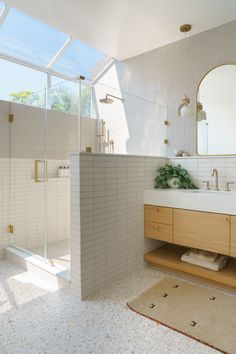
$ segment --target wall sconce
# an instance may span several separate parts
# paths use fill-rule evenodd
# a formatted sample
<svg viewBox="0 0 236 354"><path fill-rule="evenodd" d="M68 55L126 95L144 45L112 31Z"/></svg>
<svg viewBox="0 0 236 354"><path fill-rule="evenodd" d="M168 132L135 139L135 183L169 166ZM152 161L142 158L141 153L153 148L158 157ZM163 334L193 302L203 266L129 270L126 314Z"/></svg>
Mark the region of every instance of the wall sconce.
<svg viewBox="0 0 236 354"><path fill-rule="evenodd" d="M189 97L185 94L181 99L181 102L178 108L178 115L182 117L189 116L187 115L191 114L191 110L190 101Z"/></svg>

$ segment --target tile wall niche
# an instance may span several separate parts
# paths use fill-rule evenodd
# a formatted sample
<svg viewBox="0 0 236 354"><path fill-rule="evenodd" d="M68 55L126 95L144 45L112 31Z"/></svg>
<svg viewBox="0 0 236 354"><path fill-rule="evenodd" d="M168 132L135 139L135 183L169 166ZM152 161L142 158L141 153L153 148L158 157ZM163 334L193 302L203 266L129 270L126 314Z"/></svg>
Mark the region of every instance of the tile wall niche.
<svg viewBox="0 0 236 354"><path fill-rule="evenodd" d="M34 182L34 160L28 159L14 159L0 158L0 194L1 198L0 205L0 258L5 257L5 249L10 243L28 249L32 249L43 246L45 238L44 233L44 217L45 203L44 184ZM69 178L57 178L57 170L60 165L67 165L69 160L48 160L48 181L46 185L47 216L46 220L48 237L48 243L50 243L69 238L70 230L70 187ZM8 233L8 226L9 222L14 225L14 234L10 237Z"/></svg>
<svg viewBox="0 0 236 354"><path fill-rule="evenodd" d="M153 188L157 168L167 162L166 158L136 156L81 154L81 156L72 154L71 161L71 243L72 247L71 262L72 290L83 299L87 296L129 273L143 266L143 256L144 252L156 246L159 242L144 239L143 234L144 225L143 210L143 190Z"/></svg>

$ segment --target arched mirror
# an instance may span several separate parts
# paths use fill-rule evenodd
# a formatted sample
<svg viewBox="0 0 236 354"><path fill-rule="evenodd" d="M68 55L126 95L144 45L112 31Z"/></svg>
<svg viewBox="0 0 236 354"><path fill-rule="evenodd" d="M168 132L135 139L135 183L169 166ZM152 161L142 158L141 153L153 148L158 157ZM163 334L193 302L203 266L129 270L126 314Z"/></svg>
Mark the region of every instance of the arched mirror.
<svg viewBox="0 0 236 354"><path fill-rule="evenodd" d="M227 64L214 68L204 76L200 83L197 94L196 114L197 128L197 153L200 155L232 155L236 154L236 65L229 65Z"/></svg>

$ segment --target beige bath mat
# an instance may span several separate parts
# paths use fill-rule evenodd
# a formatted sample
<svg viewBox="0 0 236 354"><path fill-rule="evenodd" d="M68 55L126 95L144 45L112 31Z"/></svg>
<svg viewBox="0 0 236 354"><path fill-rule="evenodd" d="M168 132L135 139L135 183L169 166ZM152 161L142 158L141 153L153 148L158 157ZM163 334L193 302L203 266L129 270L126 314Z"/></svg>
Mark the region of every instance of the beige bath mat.
<svg viewBox="0 0 236 354"><path fill-rule="evenodd" d="M204 287L200 285L176 279L175 277L166 276L158 283L128 303L129 308L140 314L186 335L223 352L232 354L236 353L236 296L227 294L221 291Z"/></svg>

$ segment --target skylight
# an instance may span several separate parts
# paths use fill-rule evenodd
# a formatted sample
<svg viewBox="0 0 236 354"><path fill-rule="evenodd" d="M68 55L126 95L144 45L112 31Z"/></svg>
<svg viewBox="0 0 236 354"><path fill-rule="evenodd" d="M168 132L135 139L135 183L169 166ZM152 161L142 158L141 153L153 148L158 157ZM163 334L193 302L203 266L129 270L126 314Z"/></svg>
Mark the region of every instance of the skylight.
<svg viewBox="0 0 236 354"><path fill-rule="evenodd" d="M97 50L93 48L78 40L74 40L66 50L58 61L54 64L53 69L62 73L66 75L74 77L80 75L82 75L89 79L93 78L111 61L110 57L106 56Z"/></svg>
<svg viewBox="0 0 236 354"><path fill-rule="evenodd" d="M57 53L63 45L69 36L34 19L12 8L9 12L0 29L0 52L17 58L32 63L43 66L47 66L51 60Z"/></svg>
<svg viewBox="0 0 236 354"><path fill-rule="evenodd" d="M1 1L0 2L0 15L1 15L4 8L5 8L5 4Z"/></svg>
<svg viewBox="0 0 236 354"><path fill-rule="evenodd" d="M99 51L76 39L72 40L70 36L31 17L13 8L8 9L6 13L4 11L5 4L0 0L0 16L3 12L2 25L0 20L0 54L5 60L7 57L16 58L27 65L27 63L36 65L44 70L49 71L52 69L55 73L64 77L73 78L82 75L89 80L93 80L106 66L110 62L114 60L110 57L105 55Z"/></svg>

